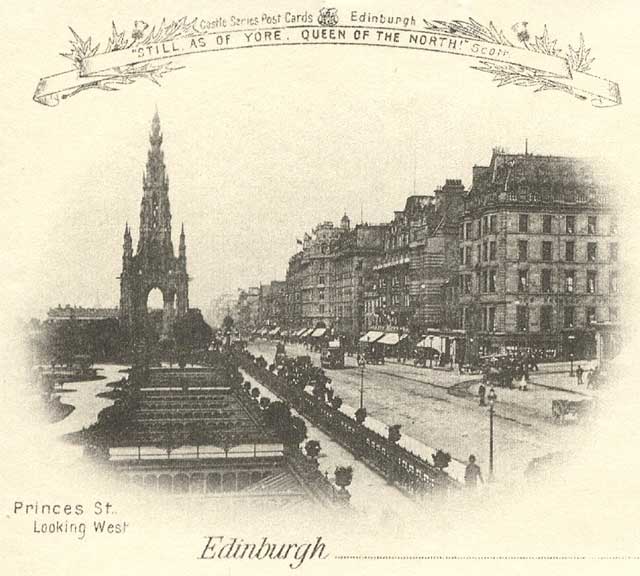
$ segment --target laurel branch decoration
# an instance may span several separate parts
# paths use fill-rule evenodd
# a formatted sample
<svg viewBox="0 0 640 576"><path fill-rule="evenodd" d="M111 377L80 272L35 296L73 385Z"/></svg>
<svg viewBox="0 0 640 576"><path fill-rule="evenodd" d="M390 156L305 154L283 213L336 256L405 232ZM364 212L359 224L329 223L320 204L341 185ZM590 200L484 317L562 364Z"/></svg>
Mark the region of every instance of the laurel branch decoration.
<svg viewBox="0 0 640 576"><path fill-rule="evenodd" d="M531 87L536 92L551 90L557 90L573 93L567 85L554 79L554 75L518 64L489 61L481 61L479 65L471 67L477 70L490 73L498 86L513 85ZM566 52L557 47L557 40L550 38L546 24L541 36L535 36L532 41L525 21L511 27L520 43L527 50L550 56L565 58L571 71L586 72L591 68L594 58L590 56L591 50L585 46L584 37L580 33L579 44L575 50L570 44ZM503 31L496 28L492 21L486 26L469 17L469 21L455 20L449 22L423 20L425 29L431 32L448 34L471 40L488 42L513 47L518 46L510 41ZM583 95L573 94L578 98L585 99Z"/></svg>
<svg viewBox="0 0 640 576"><path fill-rule="evenodd" d="M590 55L592 49L585 47L584 38L581 33L576 49L569 45L566 51L557 47L557 39L551 39L545 25L541 36L531 37L525 21L511 27L516 36L514 42L491 21L486 26L469 17L469 20L423 20L424 28L430 32L450 35L469 40L486 42L511 47L522 47L530 51L551 56L565 58L571 71L588 72L594 60ZM146 22L138 19L130 32L119 31L113 21L110 36L103 51L99 53L100 43L94 45L91 35L85 40L71 28L70 51L60 54L71 60L77 69L81 71L83 61L97 54L126 50L145 45L201 35L207 31L207 23L197 18L189 19L185 17L170 22L163 19L161 23L150 28ZM557 80L555 75L521 65L486 60L471 68L492 74L498 86L513 85L531 87L534 91L557 90L572 93L571 89ZM184 67L175 67L168 63L135 63L114 69L113 77L102 79L78 89L96 88L106 90L117 90L120 85L130 84L140 79L146 79L158 85L165 74Z"/></svg>

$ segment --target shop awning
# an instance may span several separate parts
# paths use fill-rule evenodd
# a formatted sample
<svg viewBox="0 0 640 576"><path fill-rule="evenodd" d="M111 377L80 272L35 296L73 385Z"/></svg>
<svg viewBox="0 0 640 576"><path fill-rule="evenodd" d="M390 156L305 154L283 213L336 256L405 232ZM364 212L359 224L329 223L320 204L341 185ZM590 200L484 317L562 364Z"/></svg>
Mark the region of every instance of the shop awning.
<svg viewBox="0 0 640 576"><path fill-rule="evenodd" d="M277 327L271 330L270 330L268 334L271 336L275 336L279 334L281 328Z"/></svg>
<svg viewBox="0 0 640 576"><path fill-rule="evenodd" d="M406 334L401 335L401 334L393 332L384 334L382 338L378 340L378 344L383 344L391 346L395 346L401 341L407 338Z"/></svg>
<svg viewBox="0 0 640 576"><path fill-rule="evenodd" d="M328 343L328 347L332 349L335 349L340 348L341 345L340 340L333 340Z"/></svg>
<svg viewBox="0 0 640 576"><path fill-rule="evenodd" d="M306 337L310 335L313 331L313 328L306 328L308 329L304 329L302 333L299 334L299 337Z"/></svg>
<svg viewBox="0 0 640 576"><path fill-rule="evenodd" d="M316 328L316 329L312 331L309 335L311 337L315 338L322 337L326 332L326 328Z"/></svg>
<svg viewBox="0 0 640 576"><path fill-rule="evenodd" d="M369 331L358 340L361 342L370 343L378 341L378 340L384 336L384 332L378 331Z"/></svg>
<svg viewBox="0 0 640 576"><path fill-rule="evenodd" d="M433 348L440 351L443 351L445 347L444 339L440 336L427 336L416 345L416 347L421 348Z"/></svg>

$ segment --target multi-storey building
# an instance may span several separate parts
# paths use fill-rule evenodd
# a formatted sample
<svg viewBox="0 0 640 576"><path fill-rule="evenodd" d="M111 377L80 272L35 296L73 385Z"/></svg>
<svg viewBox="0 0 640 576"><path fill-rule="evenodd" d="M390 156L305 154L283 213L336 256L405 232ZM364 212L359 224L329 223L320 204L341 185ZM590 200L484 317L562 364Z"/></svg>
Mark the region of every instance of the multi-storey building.
<svg viewBox="0 0 640 576"><path fill-rule="evenodd" d="M285 317L285 291L286 283L283 281L272 281L268 284L260 285L259 289L258 310L258 316L257 323L261 326L268 326L272 328L282 328Z"/></svg>
<svg viewBox="0 0 640 576"><path fill-rule="evenodd" d="M404 210L395 212L394 220L385 227L384 252L368 277L365 298L365 321L367 329L393 330L412 332L417 336L428 328L439 328L442 322L442 286L455 275L458 221L462 211L464 188L460 180L446 180L445 185L435 191L433 196L412 196L408 198Z"/></svg>
<svg viewBox="0 0 640 576"><path fill-rule="evenodd" d="M378 225L360 224L351 229L346 214L342 222L342 227L347 229L338 242L337 250L334 255L333 264L334 273L333 288L331 295L334 314L333 326L337 335L343 336L350 342L355 342L364 330L364 296L365 276L381 254L384 237L384 226Z"/></svg>
<svg viewBox="0 0 640 576"><path fill-rule="evenodd" d="M247 289L240 289L238 292L238 298L235 311L232 315L235 319L238 327L244 331L248 331L255 330L259 325L259 301L260 287L250 287Z"/></svg>
<svg viewBox="0 0 640 576"><path fill-rule="evenodd" d="M466 332L467 358L472 359L480 354L525 347L543 351L546 356L580 356L594 353L593 322L618 318L618 246L616 217L606 180L593 163L573 158L505 153L495 149L488 167L474 166L472 187L465 201L464 215L459 228L459 271L458 286L461 326Z"/></svg>
<svg viewBox="0 0 640 576"><path fill-rule="evenodd" d="M350 230L349 219L344 215L340 227L335 227L332 222L324 222L316 226L310 235L305 233L302 250L290 259L286 282L288 318L289 329L320 326L331 327L334 319L334 307L332 298L334 293L334 264L340 238Z"/></svg>

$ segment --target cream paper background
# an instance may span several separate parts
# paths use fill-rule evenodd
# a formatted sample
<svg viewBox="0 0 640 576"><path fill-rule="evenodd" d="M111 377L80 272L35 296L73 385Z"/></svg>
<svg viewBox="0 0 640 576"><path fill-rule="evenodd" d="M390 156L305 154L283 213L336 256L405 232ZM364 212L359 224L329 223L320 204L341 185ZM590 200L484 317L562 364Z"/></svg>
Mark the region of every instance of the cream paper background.
<svg viewBox="0 0 640 576"><path fill-rule="evenodd" d="M331 560L306 562L301 569L310 574L441 573L638 573L640 561L604 558L640 556L640 465L638 455L638 366L637 303L639 205L637 194L638 137L637 9L634 2L342 2L332 2L343 20L352 8L432 19L472 18L507 30L514 22L528 21L531 31L540 34L545 23L564 49L583 33L595 59L592 72L620 83L623 105L601 110L561 93L536 94L524 87L496 88L488 75L471 70L465 59L390 49L336 47L269 48L208 55L183 62L188 67L166 77L161 88L142 81L114 93L88 91L49 109L31 101L38 78L69 68L58 53L67 49L68 27L105 42L113 20L127 30L137 18L153 24L165 17L262 14L266 2L43 2L10 0L2 4L1 163L1 324L0 563L4 574L279 574L291 571L284 562L196 561L207 535L296 542L322 535L331 555L482 556L475 560ZM127 218L136 229L149 123L156 103L162 116L174 225L186 221L190 273L197 277L191 292L192 304L205 307L210 293L283 276L287 258L295 249L295 239L319 220L338 218L346 207L355 217L364 203L367 221L387 220L411 192L414 146L418 151L417 184L427 192L447 177L461 177L468 187L471 165L488 161L493 144L520 151L527 136L532 152L603 156L613 166L622 195L621 222L626 334L621 376L594 432L585 432L585 448L555 483L455 504L450 502L406 514L379 503L379 511L369 516L278 513L228 509L157 497L126 495L88 469L63 470L58 463L64 449L54 441L25 404L21 346L15 321L41 315L59 303L93 304L97 285L103 304L117 303L122 228ZM91 504L95 499L112 501L120 518L131 524L128 535L95 537L32 535L30 520L11 515L14 500ZM322 3L269 1L269 11L318 11ZM597 560L486 559L501 556L590 556Z"/></svg>

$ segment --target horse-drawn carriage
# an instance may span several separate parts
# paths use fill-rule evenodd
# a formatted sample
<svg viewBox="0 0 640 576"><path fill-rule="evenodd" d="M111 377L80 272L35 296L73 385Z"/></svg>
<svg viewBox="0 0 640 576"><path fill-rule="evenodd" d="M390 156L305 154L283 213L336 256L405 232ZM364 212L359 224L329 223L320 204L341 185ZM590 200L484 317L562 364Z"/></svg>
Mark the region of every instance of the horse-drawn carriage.
<svg viewBox="0 0 640 576"><path fill-rule="evenodd" d="M559 421L564 422L567 417L575 421L579 421L590 413L593 409L595 402L593 398L586 398L579 400L557 399L552 400L552 415L555 421Z"/></svg>

